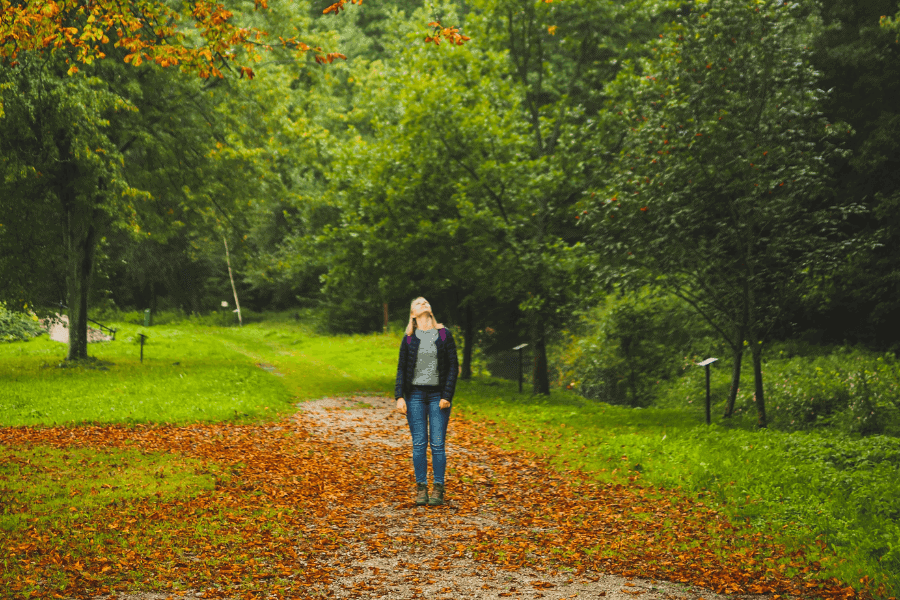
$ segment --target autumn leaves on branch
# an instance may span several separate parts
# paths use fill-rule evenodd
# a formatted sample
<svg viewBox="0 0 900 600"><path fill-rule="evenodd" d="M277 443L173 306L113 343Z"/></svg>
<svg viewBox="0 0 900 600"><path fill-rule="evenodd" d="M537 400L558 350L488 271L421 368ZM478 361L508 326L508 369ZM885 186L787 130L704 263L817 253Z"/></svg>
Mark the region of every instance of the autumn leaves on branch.
<svg viewBox="0 0 900 600"><path fill-rule="evenodd" d="M275 46L306 52L314 51L316 63L332 63L336 58L347 59L343 53L326 53L319 47L314 48L293 38L278 37L278 44L265 43L266 32L252 27L241 27L233 22L233 13L222 4L206 0L197 0L190 4L190 12L179 12L153 0L132 0L124 4L115 0L26 0L22 2L0 0L0 62L11 67L17 67L19 52L65 52L70 76L78 72L78 63L91 65L94 60L105 58L111 41L114 48L125 49L124 61L136 66L151 61L163 67L178 66L185 72L194 72L203 77L223 77L222 68L236 68L241 77L254 78L253 70L247 65L259 60L258 49L270 50ZM435 31L424 41L439 44L440 37L458 45L470 39L460 34L457 28L443 27L436 21L429 24ZM340 0L323 10L323 14L339 14L347 0ZM255 10L268 9L268 0L255 0ZM180 23L186 19L193 21L196 32ZM239 64L237 49L244 49L242 55L244 64ZM362 4L362 0L349 0L354 4ZM201 41L193 40L198 34Z"/></svg>
<svg viewBox="0 0 900 600"><path fill-rule="evenodd" d="M426 37L424 41L428 44L432 42L439 46L441 37L455 45L461 45L470 38L459 33L459 29L451 27L443 27L439 21L434 21L427 24L434 29L432 35ZM323 14L333 13L336 15L344 8L347 0L340 0L323 10ZM350 0L352 4L362 4L362 0ZM337 57L346 58L343 54L336 54ZM331 60L326 61L331 63Z"/></svg>

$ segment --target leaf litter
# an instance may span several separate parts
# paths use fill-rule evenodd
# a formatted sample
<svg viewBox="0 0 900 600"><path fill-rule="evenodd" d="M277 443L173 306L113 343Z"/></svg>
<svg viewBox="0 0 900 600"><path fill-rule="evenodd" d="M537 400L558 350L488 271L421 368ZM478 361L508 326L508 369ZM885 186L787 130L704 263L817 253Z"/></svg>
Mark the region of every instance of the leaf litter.
<svg viewBox="0 0 900 600"><path fill-rule="evenodd" d="M637 473L628 484L596 483L584 473L555 469L534 454L502 448L486 440L498 438L490 424L452 416L447 438L448 474L444 507L415 507L410 435L405 417L393 410L393 398L353 396L304 402L296 415L273 423L254 425L210 424L140 426L0 427L0 443L10 446L46 445L55 447L125 448L169 453L217 465L215 490L172 500L151 497L113 504L53 525L35 523L0 540L0 551L8 567L1 581L12 597L157 599L187 597L218 598L531 598L682 599L766 598L869 599L869 593L817 575L819 565L799 551L789 552L770 537L733 524L723 515L678 492L641 485Z"/></svg>

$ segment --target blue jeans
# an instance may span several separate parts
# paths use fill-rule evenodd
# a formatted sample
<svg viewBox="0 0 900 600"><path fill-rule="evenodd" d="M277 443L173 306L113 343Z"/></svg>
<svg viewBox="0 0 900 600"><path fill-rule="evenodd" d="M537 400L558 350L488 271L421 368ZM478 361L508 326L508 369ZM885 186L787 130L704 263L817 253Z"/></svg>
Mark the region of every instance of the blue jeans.
<svg viewBox="0 0 900 600"><path fill-rule="evenodd" d="M413 465L417 483L427 483L427 460L426 447L430 439L434 483L444 484L446 466L445 439L451 408L442 409L438 406L441 398L441 389L437 386L413 386L407 402L407 418L413 442Z"/></svg>

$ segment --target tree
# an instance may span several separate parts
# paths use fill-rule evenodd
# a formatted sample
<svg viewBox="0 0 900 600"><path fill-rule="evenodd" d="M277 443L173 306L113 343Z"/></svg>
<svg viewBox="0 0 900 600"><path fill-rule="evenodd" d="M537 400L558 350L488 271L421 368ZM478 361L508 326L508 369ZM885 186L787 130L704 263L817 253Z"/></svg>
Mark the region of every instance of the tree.
<svg viewBox="0 0 900 600"><path fill-rule="evenodd" d="M479 143L490 137L510 155L516 151L515 134L509 134L502 106L515 101L515 96L498 80L496 64L483 58L477 48L432 46L424 52L412 52L402 40L389 46L398 54L391 64L360 65L352 74L361 84L347 118L352 125L340 154L348 159L334 163L329 175L336 203L344 208L340 226L329 228L321 240L338 259L325 278L327 295L345 287L354 287L363 276L377 278L370 305L396 301L405 305L413 295L451 293L460 304L465 340L463 373L469 373L476 315L480 304L489 301L490 280L506 276L513 261L507 250L497 255L496 238L506 235L499 220L466 190L472 182L470 174L448 159L446 146L434 140L445 135L447 126L456 132L449 141L471 153L477 150L470 133L477 130ZM452 79L458 84L454 103L447 103L440 83ZM411 37L418 35L407 20L404 33ZM354 247L353 255L344 253Z"/></svg>
<svg viewBox="0 0 900 600"><path fill-rule="evenodd" d="M182 11L152 0L130 0L126 4L113 0L60 0L50 3L37 0L12 1L0 0L3 18L0 27L0 60L7 66L18 67L20 54L63 54L70 75L79 72L79 65L88 66L99 60L107 59L109 54L135 66L150 61L162 67L178 66L182 71L204 77L222 77L224 69L252 78L254 73L249 65L259 60L259 47L272 47L273 42L265 42L265 33L257 28L244 26L233 19L234 13L222 4L199 0L185 4ZM302 52L314 52L317 62L331 62L342 54L324 52L292 37L279 39L278 45ZM345 8L346 0L340 0L322 12L336 14ZM268 9L268 0L253 0L254 11ZM246 6L250 1L233 3Z"/></svg>
<svg viewBox="0 0 900 600"><path fill-rule="evenodd" d="M228 51L240 46L255 53L250 38L259 33L230 23L231 14L222 7L203 2L195 3L191 16L201 35L201 41L176 24L181 15L158 3L136 1L123 8L120 3L98 1L93 3L61 2L50 5L36 2L4 3L0 42L0 58L6 66L18 69L5 72L9 80L3 98L4 108L15 110L31 130L10 153L17 155L23 177L40 178L44 194L52 196L62 220L70 330L68 359L87 358L87 308L96 244L115 220L135 225L130 205L137 197L147 197L127 182L122 145L117 144L114 115L136 108L99 77L104 59L118 59L136 66L150 60L163 67L175 65L204 77L223 75L219 67L236 62L237 53ZM240 66L240 74L253 77L249 67ZM16 200L27 204L29 198L19 196Z"/></svg>
<svg viewBox="0 0 900 600"><path fill-rule="evenodd" d="M19 56L20 68L14 71L3 70L7 83L3 90L4 126L22 130L23 135L4 144L6 161L17 164L12 180L7 179L4 197L10 208L29 203L30 197L20 195L21 191L32 191L48 200L31 208L43 210L36 217L42 222L57 219L63 242L62 252L54 252L64 265L70 324L69 358L86 357L87 305L94 254L101 233L111 222L115 203L124 198L126 202L141 195L124 180L119 149L108 136L111 114L134 108L108 91L103 83L95 78L64 79L64 67L57 61L40 61L34 56Z"/></svg>
<svg viewBox="0 0 900 600"><path fill-rule="evenodd" d="M4 88L3 105L19 102L18 108L31 130L31 147L10 148L20 179L26 176L43 177L43 192L61 207L67 266L67 292L70 314L70 359L87 358L86 336L88 295L97 242L112 224L138 227L133 199L148 196L128 181L123 153L130 142L120 145L112 115L136 108L98 77L103 62L118 60L136 67L148 61L160 67L175 67L203 78L231 76L252 79L255 75L250 65L259 60L259 49L272 47L261 30L238 23L228 8L203 0L186 5L181 13L163 3L136 0L126 3L98 0L86 3L65 0L48 4L34 0L14 3L3 0L0 27L0 63L18 69ZM345 55L311 47L293 37L281 37L277 45L301 52L313 52L317 63L330 63ZM459 43L466 41L455 30L434 23L433 37ZM346 0L341 0L323 11L336 14L345 8ZM267 9L267 0L255 0L253 9ZM17 197L17 202L29 202L28 198Z"/></svg>
<svg viewBox="0 0 900 600"><path fill-rule="evenodd" d="M525 243L533 234L535 181L544 166L530 159L530 126L521 119L522 88L506 75L508 67L500 54L482 42L461 47L432 46L429 52L412 53L402 39L393 46L393 61L362 66L352 75L361 85L347 118L354 126L347 136L347 145L338 153L348 159L335 163L330 177L344 214L339 225L329 229L322 239L329 244L314 255L336 257L325 279L327 295L341 288L361 289L360 282L378 276L369 306L398 298L404 303L424 289L452 293L461 304L467 349L473 348L476 321L488 305L513 301L519 305L532 289L526 287L536 271L543 270L544 282L556 277L552 292L562 298L572 293L573 254L568 248L548 243L542 257ZM447 102L446 82L454 82L453 103ZM546 362L533 371L547 383ZM408 23L394 27L414 37L416 33ZM469 371L469 351L463 359L463 372Z"/></svg>
<svg viewBox="0 0 900 600"><path fill-rule="evenodd" d="M896 100L900 95L900 48L895 33L879 26L879 16L896 12L900 4L895 0L862 3L827 0L821 4L822 24L810 41L812 63L822 74L821 88L834 90L822 108L829 119L847 121L855 133L848 143L851 155L834 163L838 194L866 207L867 213L849 218L842 226L860 239L846 255L842 266L833 273L817 273L791 318L802 327L820 333L825 341L840 343L847 341L861 343L880 351L900 349L900 288L896 274L900 256L900 222L897 218L900 201L900 113Z"/></svg>
<svg viewBox="0 0 900 600"><path fill-rule="evenodd" d="M698 5L651 42L652 56L629 64L608 89L608 118L618 120L625 144L615 157L594 164L608 182L583 202L592 249L611 259L618 273L637 285L654 277L697 310L732 348L735 363L726 417L731 413L740 377L740 360L745 344L752 351L759 427L766 427L761 361L764 341L791 291L811 268L828 268L847 242L837 229L841 219L859 207L828 193L832 180L828 159L847 154L836 146L851 133L845 122L828 123L820 111L826 94L817 88L820 75L809 64L808 40L818 21L811 4L768 4L738 0L719 0Z"/></svg>
<svg viewBox="0 0 900 600"><path fill-rule="evenodd" d="M471 182L466 193L484 195L483 203L502 223L515 276L501 278L492 283L495 297L519 298L533 351L533 393L549 394L547 347L548 331L559 328L570 320L572 309L585 295L587 266L577 230L572 229L570 216L576 199L591 175L585 170L584 143L597 109L597 92L618 68L609 60L623 51L628 33L626 21L616 19L616 10L603 3L588 1L555 4L531 0L486 0L475 2L464 26L479 41L486 60L498 60L502 67L501 80L510 80L519 102L504 109L512 131L519 132L515 153L507 154L509 142L501 143L493 132L461 129L453 119L440 120L434 128L448 158Z"/></svg>

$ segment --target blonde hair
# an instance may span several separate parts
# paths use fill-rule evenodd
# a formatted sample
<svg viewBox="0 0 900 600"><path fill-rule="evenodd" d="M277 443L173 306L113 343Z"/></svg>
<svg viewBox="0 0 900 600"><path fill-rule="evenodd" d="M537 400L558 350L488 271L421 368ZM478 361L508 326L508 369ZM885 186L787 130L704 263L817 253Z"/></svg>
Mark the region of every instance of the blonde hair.
<svg viewBox="0 0 900 600"><path fill-rule="evenodd" d="M412 307L415 302L421 299L424 300L424 297L418 297L413 299L410 306L410 317L409 322L405 331L405 335L409 336L413 335L413 332L418 328L415 323L416 319L412 315ZM440 329L444 327L444 325L437 322L431 310L426 312L429 314L434 325L436 329Z"/></svg>

